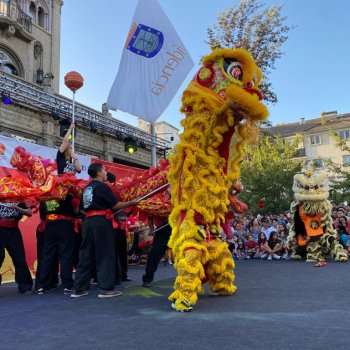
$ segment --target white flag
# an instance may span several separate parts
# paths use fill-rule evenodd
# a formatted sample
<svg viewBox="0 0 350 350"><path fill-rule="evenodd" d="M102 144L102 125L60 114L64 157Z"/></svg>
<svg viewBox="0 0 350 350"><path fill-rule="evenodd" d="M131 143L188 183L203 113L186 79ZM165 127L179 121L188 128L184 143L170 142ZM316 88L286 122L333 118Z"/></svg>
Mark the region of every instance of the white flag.
<svg viewBox="0 0 350 350"><path fill-rule="evenodd" d="M140 0L135 11L128 37L124 48L118 72L108 97L107 104L110 109L124 111L150 122L155 122L169 104L194 64L192 59L169 20L156 0Z"/></svg>

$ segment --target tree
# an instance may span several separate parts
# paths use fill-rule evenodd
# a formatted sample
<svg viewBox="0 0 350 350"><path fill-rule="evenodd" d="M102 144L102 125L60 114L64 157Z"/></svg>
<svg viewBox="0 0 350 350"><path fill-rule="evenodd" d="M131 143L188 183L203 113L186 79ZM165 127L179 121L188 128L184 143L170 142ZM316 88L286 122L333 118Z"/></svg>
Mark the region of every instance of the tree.
<svg viewBox="0 0 350 350"><path fill-rule="evenodd" d="M330 178L331 182L330 199L331 200L338 204L345 201L350 202L350 163L342 164L335 163L330 158L326 163L328 167L331 174ZM348 139L342 140L337 132L330 127L329 132L337 147L342 151L346 152L350 155L350 147L348 143L349 141Z"/></svg>
<svg viewBox="0 0 350 350"><path fill-rule="evenodd" d="M245 146L245 157L241 165L241 181L244 187L244 190L240 197L249 207L251 212L268 213L280 213L289 209L294 197L292 189L294 175L301 170L301 164L293 158L297 152L297 146L300 141L298 137L291 143L286 142L280 137L274 137L262 134L257 145L251 146L249 145ZM258 208L258 202L264 197L264 208Z"/></svg>
<svg viewBox="0 0 350 350"><path fill-rule="evenodd" d="M207 29L208 39L207 43L210 45L211 49L227 47L241 47L250 52L255 59L258 65L264 74L264 80L260 86L261 91L264 93L265 100L274 103L278 102L276 93L273 92L269 78L271 71L275 69L275 61L282 56L281 46L288 38L288 32L295 27L284 24L286 17L281 17L281 11L284 5L273 5L268 8L264 8L264 4L254 0L242 0L237 6L233 5L226 10L218 14L217 19L217 23Z"/></svg>

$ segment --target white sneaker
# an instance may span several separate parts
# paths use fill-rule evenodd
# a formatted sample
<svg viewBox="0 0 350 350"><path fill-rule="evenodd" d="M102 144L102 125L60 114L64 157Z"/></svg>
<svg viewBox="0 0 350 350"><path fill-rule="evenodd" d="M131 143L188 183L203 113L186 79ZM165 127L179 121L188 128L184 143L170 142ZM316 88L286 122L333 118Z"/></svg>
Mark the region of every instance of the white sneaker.
<svg viewBox="0 0 350 350"><path fill-rule="evenodd" d="M282 257L276 254L273 254L273 259L278 260L282 259L280 258Z"/></svg>
<svg viewBox="0 0 350 350"><path fill-rule="evenodd" d="M168 263L169 265L173 265L172 259L171 261L169 258Z"/></svg>
<svg viewBox="0 0 350 350"><path fill-rule="evenodd" d="M262 254L261 257L261 259L265 259L269 256L266 254Z"/></svg>
<svg viewBox="0 0 350 350"><path fill-rule="evenodd" d="M271 260L269 261L273 260L273 256L270 254L267 259L267 260Z"/></svg>
<svg viewBox="0 0 350 350"><path fill-rule="evenodd" d="M98 293L98 298L108 298L120 296L123 294L123 291L117 290L110 290L106 291L100 291L99 295Z"/></svg>

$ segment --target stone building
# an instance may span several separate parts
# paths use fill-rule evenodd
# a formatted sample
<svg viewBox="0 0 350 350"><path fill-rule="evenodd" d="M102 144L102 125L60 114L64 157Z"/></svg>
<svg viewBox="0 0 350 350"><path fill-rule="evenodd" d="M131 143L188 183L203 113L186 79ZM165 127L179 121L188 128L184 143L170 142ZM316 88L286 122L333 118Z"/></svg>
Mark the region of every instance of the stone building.
<svg viewBox="0 0 350 350"><path fill-rule="evenodd" d="M60 123L71 120L72 114L72 100L59 95L60 57L60 33L62 0L0 0L0 90L3 101L10 96L11 104L0 103L0 134L10 137L32 142L51 147L58 147L62 139L60 135ZM80 104L76 104L75 113L77 127L76 146L76 153L95 157L105 160L138 167L148 168L151 164L151 146L156 147L158 156L162 156L165 148L169 147L169 142L160 138L153 139L149 133L112 118L105 108L100 112ZM138 146L138 151L131 155L125 151L124 139L131 136Z"/></svg>
<svg viewBox="0 0 350 350"><path fill-rule="evenodd" d="M155 132L156 136L162 139L168 143L167 148L173 148L179 141L179 132L180 130L172 125L164 121L160 121L155 123ZM140 118L138 118L138 128L146 132L151 132L150 127L150 123Z"/></svg>
<svg viewBox="0 0 350 350"><path fill-rule="evenodd" d="M323 112L319 118L304 120L306 119L302 119L298 122L278 125L264 130L271 135L278 135L288 142L292 142L296 137L300 137L299 151L296 157L305 161L312 161L315 167L319 169L326 169L326 160L331 160L335 163L345 165L350 165L350 154L337 147L334 140L331 135L331 131L337 133L342 140L350 140L350 114L337 114L337 111Z"/></svg>

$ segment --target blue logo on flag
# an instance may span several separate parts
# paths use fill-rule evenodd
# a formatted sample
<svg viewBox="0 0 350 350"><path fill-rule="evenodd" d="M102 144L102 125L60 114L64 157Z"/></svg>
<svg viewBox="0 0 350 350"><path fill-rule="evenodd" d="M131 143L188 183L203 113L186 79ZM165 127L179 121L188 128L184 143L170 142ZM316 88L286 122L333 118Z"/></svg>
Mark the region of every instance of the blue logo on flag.
<svg viewBox="0 0 350 350"><path fill-rule="evenodd" d="M157 55L162 47L164 40L163 33L153 28L146 26L142 24L138 24L128 43L126 48L135 54L143 56L147 58L151 58Z"/></svg>

